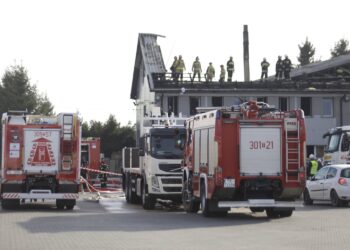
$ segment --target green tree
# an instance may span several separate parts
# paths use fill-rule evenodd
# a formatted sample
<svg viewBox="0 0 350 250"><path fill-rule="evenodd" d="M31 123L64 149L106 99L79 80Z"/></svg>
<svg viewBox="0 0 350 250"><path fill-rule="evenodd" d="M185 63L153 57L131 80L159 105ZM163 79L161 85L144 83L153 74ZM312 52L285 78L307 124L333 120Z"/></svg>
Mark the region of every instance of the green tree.
<svg viewBox="0 0 350 250"><path fill-rule="evenodd" d="M344 55L350 54L350 51L348 47L349 45L349 41L345 39L340 39L335 45L333 49L331 49L331 57L334 58L339 56Z"/></svg>
<svg viewBox="0 0 350 250"><path fill-rule="evenodd" d="M300 64L300 66L303 66L311 63L314 62L314 58L315 50L314 46L308 40L308 38L307 37L305 41L303 44L299 45L298 46L300 51L299 53L299 57L297 58Z"/></svg>
<svg viewBox="0 0 350 250"><path fill-rule="evenodd" d="M0 112L1 114L10 110L26 110L29 112L27 113L50 115L53 113L53 106L49 100L46 95L42 96L39 94L35 85L31 85L30 82L27 71L23 66L19 65L15 65L9 67L5 72L2 78L2 83L0 87Z"/></svg>

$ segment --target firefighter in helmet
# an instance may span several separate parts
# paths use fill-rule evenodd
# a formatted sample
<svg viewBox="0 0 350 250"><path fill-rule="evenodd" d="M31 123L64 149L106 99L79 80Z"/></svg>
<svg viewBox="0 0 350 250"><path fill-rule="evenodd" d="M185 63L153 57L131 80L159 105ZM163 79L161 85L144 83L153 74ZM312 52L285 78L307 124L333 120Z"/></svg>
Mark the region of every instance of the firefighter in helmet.
<svg viewBox="0 0 350 250"><path fill-rule="evenodd" d="M312 177L316 174L319 169L319 165L317 160L315 156L312 154L310 154L309 157L308 169L307 170L308 177Z"/></svg>
<svg viewBox="0 0 350 250"><path fill-rule="evenodd" d="M100 173L99 178L100 178L101 188L106 188L107 186L107 173ZM103 159L101 162L100 169L101 171L105 171L109 170L109 169L107 165L104 161Z"/></svg>

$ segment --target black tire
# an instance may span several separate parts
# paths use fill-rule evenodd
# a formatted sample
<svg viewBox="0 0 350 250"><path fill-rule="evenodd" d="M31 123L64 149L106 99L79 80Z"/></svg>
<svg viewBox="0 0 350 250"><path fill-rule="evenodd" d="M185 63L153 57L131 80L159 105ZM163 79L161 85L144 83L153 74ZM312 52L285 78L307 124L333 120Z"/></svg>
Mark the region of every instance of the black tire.
<svg viewBox="0 0 350 250"><path fill-rule="evenodd" d="M74 206L75 206L76 202L75 200L66 200L65 203L66 209L69 210L73 210Z"/></svg>
<svg viewBox="0 0 350 250"><path fill-rule="evenodd" d="M258 212L264 212L265 209L261 207L250 207L251 212L255 213Z"/></svg>
<svg viewBox="0 0 350 250"><path fill-rule="evenodd" d="M57 199L56 202L56 206L58 210L63 210L65 206L65 201L63 200Z"/></svg>
<svg viewBox="0 0 350 250"><path fill-rule="evenodd" d="M211 202L207 199L206 198L205 190L205 186L202 182L200 189L200 203L202 214L205 217L212 217L214 215L213 211L210 210L210 206L209 202Z"/></svg>
<svg viewBox="0 0 350 250"><path fill-rule="evenodd" d="M1 202L2 209L6 210L15 209L19 208L20 204L20 199L3 199Z"/></svg>
<svg viewBox="0 0 350 250"><path fill-rule="evenodd" d="M147 189L147 185L144 179L142 182L142 190L141 188L142 196L142 205L145 210L153 210L155 207L155 203L156 203L155 199L148 194Z"/></svg>
<svg viewBox="0 0 350 250"><path fill-rule="evenodd" d="M331 202L332 206L337 207L341 206L342 205L342 201L339 198L335 190L332 190L330 195L331 199Z"/></svg>
<svg viewBox="0 0 350 250"><path fill-rule="evenodd" d="M280 214L279 212L274 210L274 208L266 208L266 213L268 218L275 219L273 218L278 218Z"/></svg>
<svg viewBox="0 0 350 250"><path fill-rule="evenodd" d="M194 197L193 198L193 193L192 188L188 185L190 185L188 181L189 180L187 180L183 182L182 197L182 201L184 209L187 213L197 213L199 210L200 206L200 202L196 201Z"/></svg>
<svg viewBox="0 0 350 250"><path fill-rule="evenodd" d="M347 207L349 205L349 201L342 201L342 205L343 207Z"/></svg>
<svg viewBox="0 0 350 250"><path fill-rule="evenodd" d="M313 201L310 196L309 192L306 188L303 194L304 205L313 205Z"/></svg>
<svg viewBox="0 0 350 250"><path fill-rule="evenodd" d="M286 217L290 217L293 213L293 209L288 210L280 211L279 210L279 214L281 218Z"/></svg>

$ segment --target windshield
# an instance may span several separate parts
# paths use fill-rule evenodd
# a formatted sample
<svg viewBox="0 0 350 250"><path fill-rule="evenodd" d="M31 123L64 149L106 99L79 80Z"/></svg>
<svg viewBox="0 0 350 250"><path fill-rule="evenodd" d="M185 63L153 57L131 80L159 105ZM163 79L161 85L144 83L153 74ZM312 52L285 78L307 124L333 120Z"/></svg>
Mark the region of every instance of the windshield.
<svg viewBox="0 0 350 250"><path fill-rule="evenodd" d="M181 159L183 155L182 146L184 146L186 134L182 133L177 134L173 133L168 135L167 134L151 135L151 155L156 158L165 159Z"/></svg>
<svg viewBox="0 0 350 250"><path fill-rule="evenodd" d="M330 137L328 143L327 149L324 151L329 152L333 152L337 151L339 147L339 143L341 134L337 133L338 134L334 134L330 135Z"/></svg>

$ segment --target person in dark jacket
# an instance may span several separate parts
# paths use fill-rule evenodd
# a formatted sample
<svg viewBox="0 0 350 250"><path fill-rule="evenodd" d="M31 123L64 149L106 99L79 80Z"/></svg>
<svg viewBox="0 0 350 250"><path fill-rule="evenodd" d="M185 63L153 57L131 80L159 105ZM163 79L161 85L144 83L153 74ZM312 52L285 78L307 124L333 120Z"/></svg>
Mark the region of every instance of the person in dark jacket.
<svg viewBox="0 0 350 250"><path fill-rule="evenodd" d="M282 80L283 76L283 64L282 57L280 56L278 56L278 59L276 63L276 76L275 76L277 80Z"/></svg>
<svg viewBox="0 0 350 250"><path fill-rule="evenodd" d="M283 65L284 77L286 80L290 80L290 73L292 65L291 60L287 57L289 56L285 55L285 59L283 61Z"/></svg>

